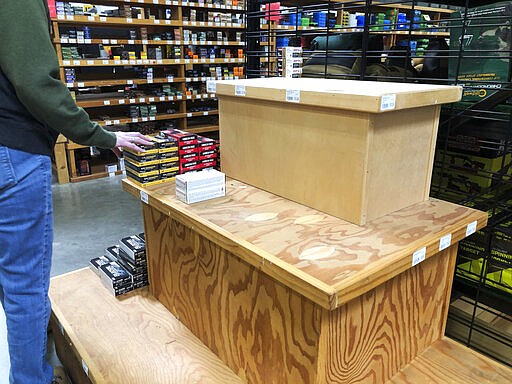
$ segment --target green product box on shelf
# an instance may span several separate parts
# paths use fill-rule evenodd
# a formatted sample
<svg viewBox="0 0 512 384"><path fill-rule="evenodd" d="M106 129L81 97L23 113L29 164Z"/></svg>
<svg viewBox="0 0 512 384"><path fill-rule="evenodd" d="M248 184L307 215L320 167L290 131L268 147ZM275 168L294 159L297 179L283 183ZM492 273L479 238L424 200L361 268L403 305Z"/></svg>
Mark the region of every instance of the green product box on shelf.
<svg viewBox="0 0 512 384"><path fill-rule="evenodd" d="M511 31L509 23L512 13L512 2L501 2L467 9L466 19L467 23L462 39L464 12L455 12L451 14L452 20L451 24L450 43L451 57L449 61L449 78L457 76L457 67L459 66L458 80L464 84L463 100L472 101L479 100L493 93L502 87L502 83L508 82L510 65L509 52L511 48L511 42L510 35ZM457 54L460 48L461 42L463 40L463 47L462 57L459 64Z"/></svg>

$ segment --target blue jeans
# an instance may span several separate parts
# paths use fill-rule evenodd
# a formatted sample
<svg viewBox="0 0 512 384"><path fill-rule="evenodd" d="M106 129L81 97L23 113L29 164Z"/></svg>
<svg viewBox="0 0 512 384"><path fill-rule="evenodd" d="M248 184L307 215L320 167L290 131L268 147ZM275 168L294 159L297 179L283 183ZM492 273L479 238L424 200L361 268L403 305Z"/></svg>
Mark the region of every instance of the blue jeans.
<svg viewBox="0 0 512 384"><path fill-rule="evenodd" d="M0 146L0 299L6 315L8 344L11 368L9 379L11 384L49 384L53 377L53 369L45 360L47 337L47 329L51 308L48 296L53 235L53 210L51 190L51 162L48 156L32 154Z"/></svg>

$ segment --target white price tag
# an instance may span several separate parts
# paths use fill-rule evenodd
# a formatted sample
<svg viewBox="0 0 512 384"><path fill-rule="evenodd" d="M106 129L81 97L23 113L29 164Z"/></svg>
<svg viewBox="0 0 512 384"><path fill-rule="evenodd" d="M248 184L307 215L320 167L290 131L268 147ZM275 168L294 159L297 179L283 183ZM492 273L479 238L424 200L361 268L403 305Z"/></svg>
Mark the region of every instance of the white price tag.
<svg viewBox="0 0 512 384"><path fill-rule="evenodd" d="M201 26L204 26L206 24L203 22L199 22L200 27Z"/></svg>
<svg viewBox="0 0 512 384"><path fill-rule="evenodd" d="M71 65L71 62L68 60L63 60L63 65Z"/></svg>
<svg viewBox="0 0 512 384"><path fill-rule="evenodd" d="M105 122L105 126L106 124L107 126L112 125L112 121L108 120L106 120Z"/></svg>
<svg viewBox="0 0 512 384"><path fill-rule="evenodd" d="M188 25L190 23L187 21L183 21L184 26L185 25Z"/></svg>
<svg viewBox="0 0 512 384"><path fill-rule="evenodd" d="M208 9L209 8L213 8L213 4L207 4Z"/></svg>
<svg viewBox="0 0 512 384"><path fill-rule="evenodd" d="M466 232L466 237L471 235L472 234L476 232L477 225L477 221L473 221L467 225Z"/></svg>
<svg viewBox="0 0 512 384"><path fill-rule="evenodd" d="M175 59L174 62L176 63L180 63L180 59Z"/></svg>
<svg viewBox="0 0 512 384"><path fill-rule="evenodd" d="M172 3L172 1L170 0L166 0L165 3L167 5L171 5Z"/></svg>
<svg viewBox="0 0 512 384"><path fill-rule="evenodd" d="M145 122L149 121L148 120L148 118L146 117L142 117L142 121Z"/></svg>
<svg viewBox="0 0 512 384"><path fill-rule="evenodd" d="M166 99L165 95L164 97L163 95L162 98L161 96L159 100L161 101L165 101Z"/></svg>
<svg viewBox="0 0 512 384"><path fill-rule="evenodd" d="M422 247L422 248L413 253L412 258L412 266L414 266L425 260L426 254L426 247Z"/></svg>
<svg viewBox="0 0 512 384"><path fill-rule="evenodd" d="M61 38L61 43L68 43L68 38Z"/></svg>
<svg viewBox="0 0 512 384"><path fill-rule="evenodd" d="M207 88L207 92L210 93L215 93L216 91L216 82L211 80L206 82Z"/></svg>
<svg viewBox="0 0 512 384"><path fill-rule="evenodd" d="M207 112L203 112L204 117L205 116L208 116L209 112L205 111Z"/></svg>
<svg viewBox="0 0 512 384"><path fill-rule="evenodd" d="M195 82L199 81L199 78L198 77L194 77L193 80Z"/></svg>
<svg viewBox="0 0 512 384"><path fill-rule="evenodd" d="M168 82L173 82L174 80L173 76L168 76L167 79Z"/></svg>
<svg viewBox="0 0 512 384"><path fill-rule="evenodd" d="M114 60L114 64L117 65L121 65L121 60Z"/></svg>
<svg viewBox="0 0 512 384"><path fill-rule="evenodd" d="M155 19L154 22L154 24L160 24L160 20L159 19Z"/></svg>
<svg viewBox="0 0 512 384"><path fill-rule="evenodd" d="M88 21L94 21L95 20L94 16L88 16Z"/></svg>
<svg viewBox="0 0 512 384"><path fill-rule="evenodd" d="M215 26L220 26L221 24L222 23L216 22L215 21Z"/></svg>
<svg viewBox="0 0 512 384"><path fill-rule="evenodd" d="M186 82L190 82L191 80L191 78L185 78Z"/></svg>
<svg viewBox="0 0 512 384"><path fill-rule="evenodd" d="M104 100L103 103L105 105L110 105L110 103L111 105L110 100Z"/></svg>
<svg viewBox="0 0 512 384"><path fill-rule="evenodd" d="M179 2L177 1L173 1L172 4L175 5L179 5Z"/></svg>
<svg viewBox="0 0 512 384"><path fill-rule="evenodd" d="M90 39L85 39L85 44L91 44L92 42L92 40Z"/></svg>
<svg viewBox="0 0 512 384"><path fill-rule="evenodd" d="M142 44L145 45L149 44L148 43L148 40L144 39L146 40L142 40Z"/></svg>
<svg viewBox="0 0 512 384"><path fill-rule="evenodd" d="M81 65L81 61L79 60L74 60L73 63L73 65Z"/></svg>
<svg viewBox="0 0 512 384"><path fill-rule="evenodd" d="M102 63L106 65L109 64L109 60L102 60Z"/></svg>
<svg viewBox="0 0 512 384"><path fill-rule="evenodd" d="M140 59L138 59L136 60L137 64L141 64L144 62Z"/></svg>
<svg viewBox="0 0 512 384"><path fill-rule="evenodd" d="M221 26L225 27L225 26L228 24L223 22L222 21Z"/></svg>
<svg viewBox="0 0 512 384"><path fill-rule="evenodd" d="M133 23L133 19L131 18L126 18L126 22L129 23Z"/></svg>
<svg viewBox="0 0 512 384"><path fill-rule="evenodd" d="M148 102L154 102L155 100L155 98L154 97L150 97L148 100L150 101Z"/></svg>
<svg viewBox="0 0 512 384"><path fill-rule="evenodd" d="M66 19L71 21L74 20L74 16L72 15L68 15L67 14Z"/></svg>
<svg viewBox="0 0 512 384"><path fill-rule="evenodd" d="M129 63L133 65L137 64L136 63L136 60L129 60Z"/></svg>
<svg viewBox="0 0 512 384"><path fill-rule="evenodd" d="M451 245L451 240L452 236L453 235L449 234L444 236L440 239L439 246L439 251L441 251L447 248Z"/></svg>
<svg viewBox="0 0 512 384"><path fill-rule="evenodd" d="M396 98L396 94L388 94L382 96L380 108L381 111L391 110L395 109Z"/></svg>
<svg viewBox="0 0 512 384"><path fill-rule="evenodd" d="M232 59L231 57L230 62L236 62L236 61L233 57Z"/></svg>
<svg viewBox="0 0 512 384"><path fill-rule="evenodd" d="M65 16L63 15L57 15L57 19L60 20L64 20L65 18Z"/></svg>
<svg viewBox="0 0 512 384"><path fill-rule="evenodd" d="M192 113L187 113L187 117L192 117Z"/></svg>
<svg viewBox="0 0 512 384"><path fill-rule="evenodd" d="M186 99L187 97L187 101L188 100L192 99L192 96L191 95L187 95Z"/></svg>
<svg viewBox="0 0 512 384"><path fill-rule="evenodd" d="M83 38L78 38L77 40L78 44L84 44L84 42L85 42Z"/></svg>
<svg viewBox="0 0 512 384"><path fill-rule="evenodd" d="M170 25L171 24L171 20L165 20L165 24Z"/></svg>
<svg viewBox="0 0 512 384"><path fill-rule="evenodd" d="M183 98L183 96L179 95L180 96L176 96L177 101L178 100L182 100Z"/></svg>
<svg viewBox="0 0 512 384"><path fill-rule="evenodd" d="M153 83L153 79L148 79L147 82L148 84L152 84Z"/></svg>
<svg viewBox="0 0 512 384"><path fill-rule="evenodd" d="M211 99L212 98L215 98L215 94L210 94Z"/></svg>
<svg viewBox="0 0 512 384"><path fill-rule="evenodd" d="M136 99L129 99L129 103L134 104L132 103L136 103Z"/></svg>
<svg viewBox="0 0 512 384"><path fill-rule="evenodd" d="M157 119L153 116L150 116L149 120L150 118L150 121L153 121Z"/></svg>
<svg viewBox="0 0 512 384"><path fill-rule="evenodd" d="M157 62L157 64L163 64L163 60L162 59L158 59Z"/></svg>
<svg viewBox="0 0 512 384"><path fill-rule="evenodd" d="M80 88L86 87L84 86L86 85L82 82L80 82L76 85Z"/></svg>
<svg viewBox="0 0 512 384"><path fill-rule="evenodd" d="M125 104L125 100L124 99L120 99L119 101L118 99L118 104Z"/></svg>
<svg viewBox="0 0 512 384"><path fill-rule="evenodd" d="M140 198L143 203L148 204L149 204L149 198L147 193L141 190L140 193Z"/></svg>
<svg viewBox="0 0 512 384"><path fill-rule="evenodd" d="M125 64L129 64L129 60L122 60L122 63Z"/></svg>
<svg viewBox="0 0 512 384"><path fill-rule="evenodd" d="M199 59L193 59L193 63L199 63Z"/></svg>
<svg viewBox="0 0 512 384"><path fill-rule="evenodd" d="M215 59L210 58L209 61L210 63L214 63L215 61Z"/></svg>
<svg viewBox="0 0 512 384"><path fill-rule="evenodd" d="M118 41L115 39L111 39L110 42L112 44L118 44Z"/></svg>
<svg viewBox="0 0 512 384"><path fill-rule="evenodd" d="M70 82L72 83L66 83L66 86L69 88L73 88L74 87L74 83Z"/></svg>
<svg viewBox="0 0 512 384"><path fill-rule="evenodd" d="M212 22L208 22L208 26L213 26L214 23Z"/></svg>
<svg viewBox="0 0 512 384"><path fill-rule="evenodd" d="M138 122L138 118L132 118L132 123L137 123Z"/></svg>
<svg viewBox="0 0 512 384"><path fill-rule="evenodd" d="M213 41L207 41L207 45L213 45Z"/></svg>
<svg viewBox="0 0 512 384"><path fill-rule="evenodd" d="M128 80L125 82L129 85L132 85L133 84L133 80Z"/></svg>
<svg viewBox="0 0 512 384"><path fill-rule="evenodd" d="M144 103L145 102L145 98L139 98L139 102Z"/></svg>
<svg viewBox="0 0 512 384"><path fill-rule="evenodd" d="M190 59L185 59L184 62L186 63L190 63Z"/></svg>
<svg viewBox="0 0 512 384"><path fill-rule="evenodd" d="M107 20L107 18L105 17L100 17L100 21L102 22L106 22Z"/></svg>
<svg viewBox="0 0 512 384"><path fill-rule="evenodd" d="M288 89L286 91L286 101L289 102L296 102L296 103L300 102L300 90L296 90Z"/></svg>
<svg viewBox="0 0 512 384"><path fill-rule="evenodd" d="M120 124L120 120L114 120L114 125L119 125Z"/></svg>
<svg viewBox="0 0 512 384"><path fill-rule="evenodd" d="M159 4L159 0L153 0L153 4Z"/></svg>
<svg viewBox="0 0 512 384"><path fill-rule="evenodd" d="M245 85L235 85L235 95L238 96L246 96L246 89Z"/></svg>
<svg viewBox="0 0 512 384"><path fill-rule="evenodd" d="M135 42L134 40L128 40L128 44L132 45L136 43Z"/></svg>

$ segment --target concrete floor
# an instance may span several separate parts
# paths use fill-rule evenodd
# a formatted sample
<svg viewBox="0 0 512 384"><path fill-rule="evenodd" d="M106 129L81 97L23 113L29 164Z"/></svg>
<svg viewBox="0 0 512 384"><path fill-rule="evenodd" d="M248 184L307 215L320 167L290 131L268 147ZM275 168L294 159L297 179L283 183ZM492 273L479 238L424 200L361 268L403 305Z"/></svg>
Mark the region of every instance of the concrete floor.
<svg viewBox="0 0 512 384"><path fill-rule="evenodd" d="M138 200L122 190L121 185L121 175L113 178L106 178L84 182L60 185L54 183L53 188L54 212L54 235L52 269L51 273L52 277L86 266L91 258L102 255L105 248L115 244L122 237L142 232L143 228L141 206ZM0 384L8 384L9 364L8 360L5 321L5 315L0 305Z"/></svg>

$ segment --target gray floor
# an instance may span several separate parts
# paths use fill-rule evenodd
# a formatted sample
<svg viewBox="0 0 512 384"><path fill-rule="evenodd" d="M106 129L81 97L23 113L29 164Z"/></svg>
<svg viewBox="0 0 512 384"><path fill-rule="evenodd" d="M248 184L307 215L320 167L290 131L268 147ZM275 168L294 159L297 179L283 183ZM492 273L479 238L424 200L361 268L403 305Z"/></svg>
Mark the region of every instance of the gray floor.
<svg viewBox="0 0 512 384"><path fill-rule="evenodd" d="M115 244L122 237L142 232L143 228L141 206L138 200L122 190L121 185L121 176L77 183L61 185L53 184L54 216L54 234L52 276L54 276L87 266L89 259L103 254L104 249ZM8 359L4 312L0 305L0 384L8 384Z"/></svg>

